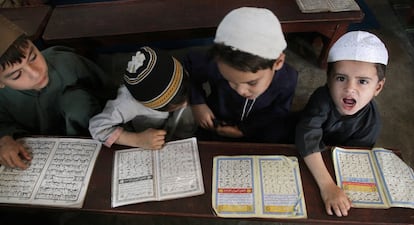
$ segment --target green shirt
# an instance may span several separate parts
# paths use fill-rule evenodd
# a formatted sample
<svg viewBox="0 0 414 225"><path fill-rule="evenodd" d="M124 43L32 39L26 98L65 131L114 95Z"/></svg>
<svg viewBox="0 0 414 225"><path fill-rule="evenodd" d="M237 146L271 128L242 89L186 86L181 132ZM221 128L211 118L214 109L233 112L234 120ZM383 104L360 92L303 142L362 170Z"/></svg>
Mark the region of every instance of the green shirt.
<svg viewBox="0 0 414 225"><path fill-rule="evenodd" d="M65 111L62 108L70 108L71 106L62 107L61 100L64 93L66 95L72 91L82 89L84 94L79 98L79 94L73 100L69 100L70 104L82 104L82 107L73 107L90 112L97 113L101 111L101 105L95 102L104 103L107 97L99 93L106 93L102 91L111 87L111 82L108 76L95 64L89 60L76 54L70 49L65 47L57 46L41 51L48 65L49 82L48 85L40 91L32 90L19 91L6 87L0 90L0 137L7 135L15 136L25 134L66 135L68 127ZM81 127L87 129L88 124L80 124ZM79 115L84 115L88 113L78 111ZM91 104L84 104L83 103L91 100ZM90 119L85 117L84 122Z"/></svg>

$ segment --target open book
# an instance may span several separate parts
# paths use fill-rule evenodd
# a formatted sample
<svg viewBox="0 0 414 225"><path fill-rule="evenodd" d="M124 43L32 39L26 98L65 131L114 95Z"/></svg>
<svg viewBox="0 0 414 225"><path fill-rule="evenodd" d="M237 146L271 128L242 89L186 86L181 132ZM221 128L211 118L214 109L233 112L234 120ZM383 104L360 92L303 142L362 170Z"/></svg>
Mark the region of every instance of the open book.
<svg viewBox="0 0 414 225"><path fill-rule="evenodd" d="M195 138L189 138L177 141L169 142L160 150L148 150L140 148L135 148L123 150L119 150L115 152L113 168L112 193L112 207L149 201L158 201L199 195L204 193L204 188L197 143Z"/></svg>
<svg viewBox="0 0 414 225"><path fill-rule="evenodd" d="M68 207L81 208L83 204L94 165L99 152L101 148L101 144L96 141L88 139L58 138L24 138L19 140L32 152L33 158L28 169L24 170L8 168L2 166L0 169L0 203L10 203L25 204L44 205L62 207Z"/></svg>
<svg viewBox="0 0 414 225"><path fill-rule="evenodd" d="M414 208L414 173L412 169L394 153L390 150L379 148L375 148L371 150L351 149L347 149L336 147L333 150L333 159L337 182L338 186L342 188L351 200L354 207L375 208L403 207Z"/></svg>
<svg viewBox="0 0 414 225"><path fill-rule="evenodd" d="M359 5L353 0L296 0L296 2L300 9L302 13L330 12L353 11L359 11L360 9Z"/></svg>
<svg viewBox="0 0 414 225"><path fill-rule="evenodd" d="M221 217L262 217L285 218L306 218L307 214L300 174L298 161L296 157L290 157L274 155L270 156L260 156L243 155L239 156L215 156L213 163L212 200L212 206L216 214Z"/></svg>

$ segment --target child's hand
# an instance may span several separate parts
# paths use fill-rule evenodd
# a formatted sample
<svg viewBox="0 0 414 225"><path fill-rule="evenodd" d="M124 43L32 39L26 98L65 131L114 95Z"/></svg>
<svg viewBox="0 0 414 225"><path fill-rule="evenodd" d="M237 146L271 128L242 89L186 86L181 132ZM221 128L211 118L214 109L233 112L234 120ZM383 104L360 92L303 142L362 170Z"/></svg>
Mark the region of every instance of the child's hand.
<svg viewBox="0 0 414 225"><path fill-rule="evenodd" d="M115 143L123 145L125 145L133 147L139 147L147 149L152 149L156 150L162 148L165 143L165 135L168 133L164 130L159 130L150 128L140 133L125 131L125 130L121 133L119 137Z"/></svg>
<svg viewBox="0 0 414 225"><path fill-rule="evenodd" d="M8 167L15 168L26 169L30 166L24 161L31 161L32 159L31 155L24 146L20 143L16 141L10 136L5 136L0 139L0 164L1 164Z"/></svg>
<svg viewBox="0 0 414 225"><path fill-rule="evenodd" d="M138 134L136 134L140 136L139 138L141 141L141 145L140 147L147 149L155 149L153 150L161 149L165 143L165 137L167 133L165 130L159 130L151 128L148 129Z"/></svg>
<svg viewBox="0 0 414 225"><path fill-rule="evenodd" d="M201 127L205 129L213 130L214 129L214 125L213 120L215 117L213 113L209 107L205 104L200 104L196 105L192 105L191 107L193 114L194 119L197 124Z"/></svg>
<svg viewBox="0 0 414 225"><path fill-rule="evenodd" d="M218 125L216 129L217 134L221 135L222 136L234 138L240 138L244 136L243 134L237 126L222 125Z"/></svg>
<svg viewBox="0 0 414 225"><path fill-rule="evenodd" d="M333 215L333 211L334 212L336 216L340 217L343 216L347 216L349 211L351 207L351 202L342 189L340 189L337 185L333 184L329 185L328 185L322 189L321 190L321 194L323 201L324 201L326 210L329 215Z"/></svg>

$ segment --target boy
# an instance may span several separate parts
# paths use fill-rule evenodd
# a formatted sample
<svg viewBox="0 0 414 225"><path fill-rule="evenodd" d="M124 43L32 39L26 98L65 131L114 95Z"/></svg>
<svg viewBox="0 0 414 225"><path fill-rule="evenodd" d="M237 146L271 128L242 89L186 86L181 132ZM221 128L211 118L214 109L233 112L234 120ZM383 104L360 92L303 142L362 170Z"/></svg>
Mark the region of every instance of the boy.
<svg viewBox="0 0 414 225"><path fill-rule="evenodd" d="M110 82L102 71L90 61L75 54L69 49L62 47L54 47L41 52L36 47L27 37L23 31L5 17L0 14L0 34L1 38L0 45L0 164L10 167L25 169L29 166L23 161L30 161L31 157L25 147L14 139L24 135L31 134L46 135L81 135L88 134L88 122L90 118L101 110L99 99L95 97L96 92L110 86Z"/></svg>
<svg viewBox="0 0 414 225"><path fill-rule="evenodd" d="M168 136L182 138L192 136L194 124L190 109L186 110L188 86L187 78L180 62L165 52L147 47L141 47L128 63L124 78L124 84L118 89L118 95L116 99L108 101L102 113L95 116L90 120L90 125L89 129L94 139L99 140L109 147L114 143L134 147L141 147L147 149L160 149L168 139L167 132L172 132Z"/></svg>
<svg viewBox="0 0 414 225"><path fill-rule="evenodd" d="M289 135L289 129L288 115L297 83L297 72L285 63L285 55L283 51L287 46L278 18L269 10L263 8L243 7L234 10L227 14L220 23L217 29L214 44L210 50L210 55L195 53L188 54L185 62L185 66L190 75L191 87L190 102L195 120L199 127L197 137L202 140L241 141L256 142L286 142ZM206 82L210 85L209 96L203 88Z"/></svg>
<svg viewBox="0 0 414 225"><path fill-rule="evenodd" d="M362 31L355 31L344 34L332 47L328 55L327 85L317 89L312 95L304 111L303 116L297 125L296 134L296 144L300 153L319 186L326 210L330 216L334 213L338 216L347 216L351 205L350 201L343 191L337 186L328 172L320 152L325 150L325 146L344 146L373 147L378 137L381 124L379 113L373 98L381 92L385 82L385 70L388 60L388 53L385 46L378 37L370 33Z"/></svg>

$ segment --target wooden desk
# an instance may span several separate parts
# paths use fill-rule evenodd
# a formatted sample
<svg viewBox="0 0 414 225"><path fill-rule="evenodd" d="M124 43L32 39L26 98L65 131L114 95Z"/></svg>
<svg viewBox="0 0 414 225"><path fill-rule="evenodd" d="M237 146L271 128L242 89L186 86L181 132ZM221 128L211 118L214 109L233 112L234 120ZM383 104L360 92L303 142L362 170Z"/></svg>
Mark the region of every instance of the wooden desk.
<svg viewBox="0 0 414 225"><path fill-rule="evenodd" d="M0 8L0 13L13 22L26 32L29 37L34 41L39 39L42 35L48 19L52 11L51 7L47 5L40 5L38 6L31 6L16 8Z"/></svg>
<svg viewBox="0 0 414 225"><path fill-rule="evenodd" d="M285 32L318 32L325 37L322 51L319 57L319 65L326 68L326 59L329 48L341 35L345 33L349 24L363 20L363 13L359 11L330 13L317 13L307 14L301 13L294 0L228 0L224 1L214 0L156 0L150 1L139 0L135 1L118 1L59 6L54 9L43 35L45 42L50 45L62 43L80 48L87 46L105 46L122 43L136 43L153 41L210 37L214 36L216 28L223 17L232 9L243 6L265 7L273 11L278 17Z"/></svg>
<svg viewBox="0 0 414 225"><path fill-rule="evenodd" d="M95 220L111 218L115 215L128 218L138 224L155 224L159 222L163 224L236 224L241 221L251 224L290 224L370 224L374 225L385 224L414 224L414 210L405 208L377 209L351 209L349 216L341 218L327 215L320 197L319 190L310 173L304 164L303 160L300 160L300 168L308 215L308 219L265 219L261 218L227 219L217 217L212 213L211 202L212 160L215 155L237 155L246 154L257 155L261 154L274 155L280 154L297 156L295 148L289 145L225 143L211 142L199 142L199 149L202 166L205 189L205 194L193 197L157 202L149 202L124 206L115 208L110 207L112 165L113 161L113 150L105 148L101 151L93 172L84 204L83 209L67 209L25 205L5 204L0 204L0 217L5 224L26 224L18 221L24 220L33 222L37 221L41 224L57 224L56 220L67 214L84 216L89 215ZM329 151L323 153L324 159L328 165L333 165ZM329 170L333 175L333 166L328 166Z"/></svg>

